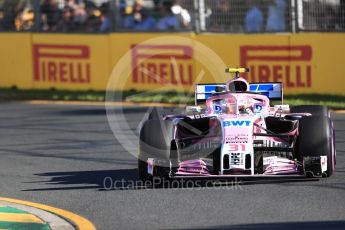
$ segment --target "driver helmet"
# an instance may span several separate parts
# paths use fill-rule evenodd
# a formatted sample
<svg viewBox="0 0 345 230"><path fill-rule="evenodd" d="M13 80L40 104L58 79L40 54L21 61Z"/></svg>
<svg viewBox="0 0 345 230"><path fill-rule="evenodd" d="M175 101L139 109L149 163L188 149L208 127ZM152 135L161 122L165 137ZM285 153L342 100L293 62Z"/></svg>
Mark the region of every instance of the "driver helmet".
<svg viewBox="0 0 345 230"><path fill-rule="evenodd" d="M249 85L247 81L243 78L239 77L241 78L236 78L231 80L226 83L226 88L228 92L244 92L249 91Z"/></svg>

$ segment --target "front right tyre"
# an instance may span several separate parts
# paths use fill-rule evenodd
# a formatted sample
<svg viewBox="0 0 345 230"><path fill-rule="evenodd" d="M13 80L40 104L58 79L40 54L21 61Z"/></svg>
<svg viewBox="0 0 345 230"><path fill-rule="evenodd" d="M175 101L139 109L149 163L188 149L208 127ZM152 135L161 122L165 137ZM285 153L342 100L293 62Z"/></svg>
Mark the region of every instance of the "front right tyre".
<svg viewBox="0 0 345 230"><path fill-rule="evenodd" d="M335 149L334 132L331 119L326 116L307 116L299 119L299 134L296 145L297 145L297 152L300 159L303 159L303 157L312 157L327 156L327 169L326 176L329 177L333 174L334 170L335 158Z"/></svg>

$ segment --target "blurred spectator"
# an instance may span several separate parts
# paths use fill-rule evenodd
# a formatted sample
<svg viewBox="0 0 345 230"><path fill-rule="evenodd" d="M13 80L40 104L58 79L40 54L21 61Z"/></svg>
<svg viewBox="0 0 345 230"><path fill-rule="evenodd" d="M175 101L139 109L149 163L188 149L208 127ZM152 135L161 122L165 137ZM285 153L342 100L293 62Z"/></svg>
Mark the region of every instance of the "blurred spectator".
<svg viewBox="0 0 345 230"><path fill-rule="evenodd" d="M86 21L87 17L85 6L86 5L82 2L75 4L74 13L74 22L75 22L77 26L81 27Z"/></svg>
<svg viewBox="0 0 345 230"><path fill-rule="evenodd" d="M161 3L159 9L160 15L161 17L157 23L156 28L157 30L162 31L176 30L180 29L180 24L176 16L172 13L171 9L172 5L170 1L165 1Z"/></svg>
<svg viewBox="0 0 345 230"><path fill-rule="evenodd" d="M42 0L41 5L42 24L41 31L58 32L111 32L111 21L109 9L109 2L105 2L101 4L101 6L97 7L94 0ZM62 1L65 1L63 11L59 7L63 6Z"/></svg>
<svg viewBox="0 0 345 230"><path fill-rule="evenodd" d="M339 20L338 25L339 23L339 30L344 30L345 28L345 0L340 0L340 4L338 16Z"/></svg>
<svg viewBox="0 0 345 230"><path fill-rule="evenodd" d="M262 12L259 8L258 5L258 1L252 1L250 9L248 10L246 15L245 18L245 30L246 32L253 33L262 32L263 28L263 16Z"/></svg>
<svg viewBox="0 0 345 230"><path fill-rule="evenodd" d="M42 31L55 32L111 32L113 18L119 27L131 30L144 31L165 31L191 28L192 16L199 20L198 28L202 31L219 32L282 32L290 29L291 21L291 0L203 0L200 5L200 9L195 9L195 4L199 1L189 0L34 0L0 0L0 31L31 31L38 28ZM296 0L296 29L308 31L345 31L345 0ZM117 11L113 14L110 8L114 3ZM37 2L41 5L31 4ZM36 12L41 7L40 12ZM40 14L39 18L35 17Z"/></svg>
<svg viewBox="0 0 345 230"><path fill-rule="evenodd" d="M156 23L155 19L151 16L149 14L148 10L144 9L143 1L141 0L136 0L136 1L133 8L132 13L124 17L123 22L123 27L128 29L132 29L140 31L149 31L154 29L156 24Z"/></svg>
<svg viewBox="0 0 345 230"><path fill-rule="evenodd" d="M111 30L111 22L109 16L109 3L103 3L100 8L101 15L100 16L100 21L99 32L105 33L106 32L110 32Z"/></svg>
<svg viewBox="0 0 345 230"><path fill-rule="evenodd" d="M33 9L28 7L29 8L24 8L18 15L16 21L16 30L19 31L32 31L34 27L34 20L35 14Z"/></svg>
<svg viewBox="0 0 345 230"><path fill-rule="evenodd" d="M99 9L97 9L96 5L92 2L88 1L90 2L86 2L85 6L86 8L86 12L87 16L84 27L83 26L82 31L91 33L98 32L98 30L100 23L99 16L100 18L101 13Z"/></svg>
<svg viewBox="0 0 345 230"><path fill-rule="evenodd" d="M143 9L141 13L141 20L137 23L135 24L134 29L134 30L141 31L150 31L154 30L156 23L155 19L151 16L150 16L148 11L144 9Z"/></svg>
<svg viewBox="0 0 345 230"><path fill-rule="evenodd" d="M66 0L66 4L65 5L73 9L74 11L76 9L78 4L80 3L75 0Z"/></svg>
<svg viewBox="0 0 345 230"><path fill-rule="evenodd" d="M216 6L216 7L212 12L210 19L210 27L218 31L229 31L232 23L232 15L231 11L232 7L229 0L221 0Z"/></svg>
<svg viewBox="0 0 345 230"><path fill-rule="evenodd" d="M13 31L16 29L15 27L16 9L17 4L18 6L19 0L4 0L1 6L2 11L2 15L1 24L2 30L7 31Z"/></svg>
<svg viewBox="0 0 345 230"><path fill-rule="evenodd" d="M0 7L0 31L3 31L4 30L3 25L4 13L2 7L1 9L1 4Z"/></svg>
<svg viewBox="0 0 345 230"><path fill-rule="evenodd" d="M31 0L0 0L0 31L31 31L34 26L34 13L33 8L31 4Z"/></svg>
<svg viewBox="0 0 345 230"><path fill-rule="evenodd" d="M31 31L34 27L34 12L33 8L31 4L31 0L20 0L17 5L16 7L16 11L15 26L17 31Z"/></svg>
<svg viewBox="0 0 345 230"><path fill-rule="evenodd" d="M59 1L57 0L44 0L42 5L41 6L42 24L43 22L42 30L45 31L50 31L54 32L57 31L57 25L62 19L62 12L60 8L59 7Z"/></svg>
<svg viewBox="0 0 345 230"><path fill-rule="evenodd" d="M189 26L191 21L191 17L189 13L186 9L182 8L181 3L180 5L180 0L172 0L172 4L171 9L172 13L179 19L181 26L185 28Z"/></svg>
<svg viewBox="0 0 345 230"><path fill-rule="evenodd" d="M133 7L125 5L123 6L122 11L123 15L121 20L122 28L130 29L134 27L136 19L141 19L141 11L143 7L143 1L137 0L135 2Z"/></svg>
<svg viewBox="0 0 345 230"><path fill-rule="evenodd" d="M266 27L266 31L271 32L283 32L286 30L285 21L285 17L286 9L287 9L285 0L273 0L270 2L272 2L269 6L268 11L268 15Z"/></svg>
<svg viewBox="0 0 345 230"><path fill-rule="evenodd" d="M76 25L74 21L74 9L69 6L65 6L63 12L63 19L57 24L57 28L56 31L67 32L72 32L76 30Z"/></svg>

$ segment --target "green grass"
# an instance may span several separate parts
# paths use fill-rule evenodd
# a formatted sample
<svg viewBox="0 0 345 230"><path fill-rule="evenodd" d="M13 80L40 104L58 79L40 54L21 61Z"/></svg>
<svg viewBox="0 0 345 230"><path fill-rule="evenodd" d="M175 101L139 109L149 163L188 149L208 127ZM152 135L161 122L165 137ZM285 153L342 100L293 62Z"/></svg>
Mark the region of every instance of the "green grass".
<svg viewBox="0 0 345 230"><path fill-rule="evenodd" d="M194 104L194 94L181 93L177 93L173 91L169 91L171 92L158 92L154 93L148 92L139 92L136 94L130 95L125 98L125 101L136 102L140 103L141 102L158 102L176 104L180 104L178 103L185 104Z"/></svg>
<svg viewBox="0 0 345 230"><path fill-rule="evenodd" d="M92 90L84 91L80 91L58 90L54 89L44 90L26 90L14 88L0 88L0 100L4 101L9 100L54 100L77 101L106 101L106 96L105 91L96 91ZM115 92L115 98L120 101L128 96L137 93L133 89L125 92Z"/></svg>
<svg viewBox="0 0 345 230"><path fill-rule="evenodd" d="M57 90L53 89L47 90L20 90L16 88L0 88L0 100L4 101L15 100L55 100L78 101L106 101L106 95L104 91L95 91L91 90L87 91L79 91ZM177 93L173 91L167 92L142 92L134 90L128 90L130 91L118 92L113 92L114 97L114 101L127 101L140 103L141 102L156 102L176 104L180 103L187 104L194 104L194 94L189 94ZM318 105L324 105L334 109L345 109L345 96L310 94L305 94L301 95L286 95L284 98L284 104L295 105L311 104Z"/></svg>
<svg viewBox="0 0 345 230"><path fill-rule="evenodd" d="M53 89L49 90L19 90L15 88L2 88L0 91L0 100L57 100L65 100L98 101L104 101L105 99L104 92L96 91L73 91L57 90Z"/></svg>
<svg viewBox="0 0 345 230"><path fill-rule="evenodd" d="M345 109L345 96L329 95L308 94L305 94L301 95L288 95L284 97L284 104L297 105L307 105L305 104L312 105L319 105L328 106L329 108L336 109Z"/></svg>

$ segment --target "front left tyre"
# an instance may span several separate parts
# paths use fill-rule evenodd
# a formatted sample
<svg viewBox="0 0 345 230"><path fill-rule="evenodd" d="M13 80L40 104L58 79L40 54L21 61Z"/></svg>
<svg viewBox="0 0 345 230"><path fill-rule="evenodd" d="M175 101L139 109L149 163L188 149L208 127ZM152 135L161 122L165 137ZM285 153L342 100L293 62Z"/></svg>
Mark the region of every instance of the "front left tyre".
<svg viewBox="0 0 345 230"><path fill-rule="evenodd" d="M173 128L173 123L169 120L148 120L144 123L140 133L139 153L138 160L138 174L140 180L144 182L152 180L152 176L148 172L148 167L147 160L152 157L157 163L154 170L156 176L160 177L164 177L169 169L169 163L171 146L172 142L171 143Z"/></svg>

